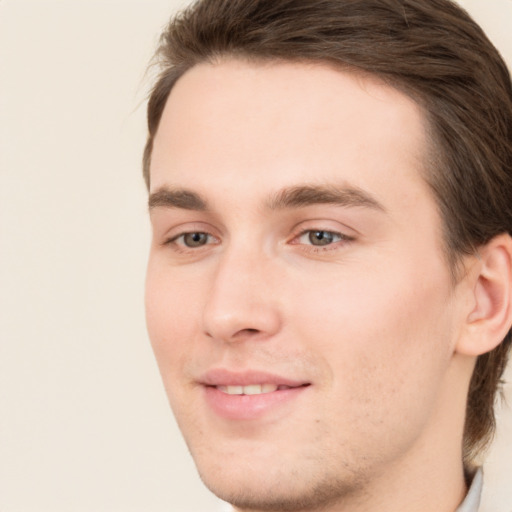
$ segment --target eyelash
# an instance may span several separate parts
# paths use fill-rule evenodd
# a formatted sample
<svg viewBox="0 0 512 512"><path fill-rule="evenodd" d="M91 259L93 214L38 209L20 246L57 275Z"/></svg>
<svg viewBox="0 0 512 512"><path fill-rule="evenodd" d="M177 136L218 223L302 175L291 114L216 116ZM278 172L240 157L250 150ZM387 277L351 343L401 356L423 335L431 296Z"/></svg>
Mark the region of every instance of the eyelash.
<svg viewBox="0 0 512 512"><path fill-rule="evenodd" d="M340 245L344 245L354 240L355 238L339 232L331 230L312 228L314 229L306 229L302 231L292 239L291 243L294 245L302 245L306 247L308 251L319 253L338 249ZM305 243L300 243L300 239L307 235L310 237L315 233L321 233L337 239L324 245L317 245ZM294 242L294 240L298 240L298 242Z"/></svg>
<svg viewBox="0 0 512 512"><path fill-rule="evenodd" d="M209 233L202 231L187 231L189 232L184 232L172 237L164 242L164 245L172 245L176 251L183 253L187 253L196 252L201 249L208 245L208 241L215 240L218 239ZM205 235L207 238L207 243L199 245L195 247L187 246L184 242L184 240L187 235Z"/></svg>
<svg viewBox="0 0 512 512"><path fill-rule="evenodd" d="M338 249L340 245L344 245L353 241L355 238L336 231L311 228L313 229L306 229L295 235L289 243L292 245L299 245L303 246L305 251L320 253ZM204 231L187 231L179 234L165 241L163 245L172 245L175 251L186 254L196 253L211 244L212 240L218 243L218 239L209 233ZM316 245L309 243L299 242L303 237L307 236L311 237L314 233L326 235L335 239L324 245ZM208 237L206 242L194 247L185 245L185 237L188 235L199 235Z"/></svg>

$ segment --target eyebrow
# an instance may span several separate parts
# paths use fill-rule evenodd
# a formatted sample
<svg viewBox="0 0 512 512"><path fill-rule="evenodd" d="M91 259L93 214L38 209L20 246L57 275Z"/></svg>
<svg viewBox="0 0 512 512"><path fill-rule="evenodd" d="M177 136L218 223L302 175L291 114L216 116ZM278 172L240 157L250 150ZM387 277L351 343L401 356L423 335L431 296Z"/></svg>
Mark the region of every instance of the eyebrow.
<svg viewBox="0 0 512 512"><path fill-rule="evenodd" d="M178 208L187 210L206 211L209 209L206 200L204 199L198 194L192 191L184 189L170 189L166 187L162 187L153 193L151 193L148 199L148 206L150 211L157 207L172 208Z"/></svg>
<svg viewBox="0 0 512 512"><path fill-rule="evenodd" d="M347 207L364 207L385 212L386 210L382 204L369 193L357 187L351 186L345 186L339 187L331 185L305 185L286 188L269 199L268 203L268 207L273 210L304 207L319 204L329 204Z"/></svg>
<svg viewBox="0 0 512 512"><path fill-rule="evenodd" d="M345 186L339 187L331 185L300 185L286 188L272 195L266 203L267 208L271 210L278 210L300 208L320 204L328 204L347 207L364 207L385 212L386 208L369 193L357 187L351 186ZM187 189L171 189L167 187L163 187L150 194L148 201L149 210L159 207L201 211L209 211L208 202L199 194Z"/></svg>

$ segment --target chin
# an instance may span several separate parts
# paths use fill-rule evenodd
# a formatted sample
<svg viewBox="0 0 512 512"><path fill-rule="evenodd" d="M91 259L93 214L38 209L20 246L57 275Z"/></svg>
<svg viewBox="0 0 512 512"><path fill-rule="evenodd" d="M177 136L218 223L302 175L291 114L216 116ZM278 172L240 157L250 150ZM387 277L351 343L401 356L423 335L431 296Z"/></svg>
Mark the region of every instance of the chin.
<svg viewBox="0 0 512 512"><path fill-rule="evenodd" d="M199 474L203 482L217 497L241 510L287 512L294 512L320 510L336 504L341 504L353 491L353 484L341 480L338 467L338 474L317 473L314 479L310 478L307 471L285 470L285 466L278 468L250 468L246 470L240 467L204 468L198 465Z"/></svg>

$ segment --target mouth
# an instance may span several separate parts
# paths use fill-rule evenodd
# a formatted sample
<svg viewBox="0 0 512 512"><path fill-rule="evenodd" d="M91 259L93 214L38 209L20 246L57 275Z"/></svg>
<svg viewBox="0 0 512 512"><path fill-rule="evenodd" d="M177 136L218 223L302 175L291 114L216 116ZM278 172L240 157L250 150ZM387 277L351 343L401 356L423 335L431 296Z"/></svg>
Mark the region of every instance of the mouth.
<svg viewBox="0 0 512 512"><path fill-rule="evenodd" d="M243 386L239 385L230 385L212 386L221 392L230 395L258 395L276 392L276 391L280 391L292 389L296 387L303 387L311 385L307 383L298 386L278 385L270 383L267 384L252 384Z"/></svg>
<svg viewBox="0 0 512 512"><path fill-rule="evenodd" d="M274 418L288 410L296 403L312 383L256 371L236 372L220 369L207 372L200 381L205 392L204 397L209 409L217 415L229 421L250 420L261 420L265 418Z"/></svg>

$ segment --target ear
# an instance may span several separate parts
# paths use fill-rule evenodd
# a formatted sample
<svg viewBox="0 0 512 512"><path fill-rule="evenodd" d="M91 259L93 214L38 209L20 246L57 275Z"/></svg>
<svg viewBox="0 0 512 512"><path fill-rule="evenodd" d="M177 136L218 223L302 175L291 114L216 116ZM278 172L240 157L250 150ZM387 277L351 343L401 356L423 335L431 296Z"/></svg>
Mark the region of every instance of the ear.
<svg viewBox="0 0 512 512"><path fill-rule="evenodd" d="M477 356L492 350L502 342L512 325L512 237L507 234L501 234L479 248L477 261L467 277L471 280L472 308L467 316L463 334L457 342L456 352L470 356Z"/></svg>

